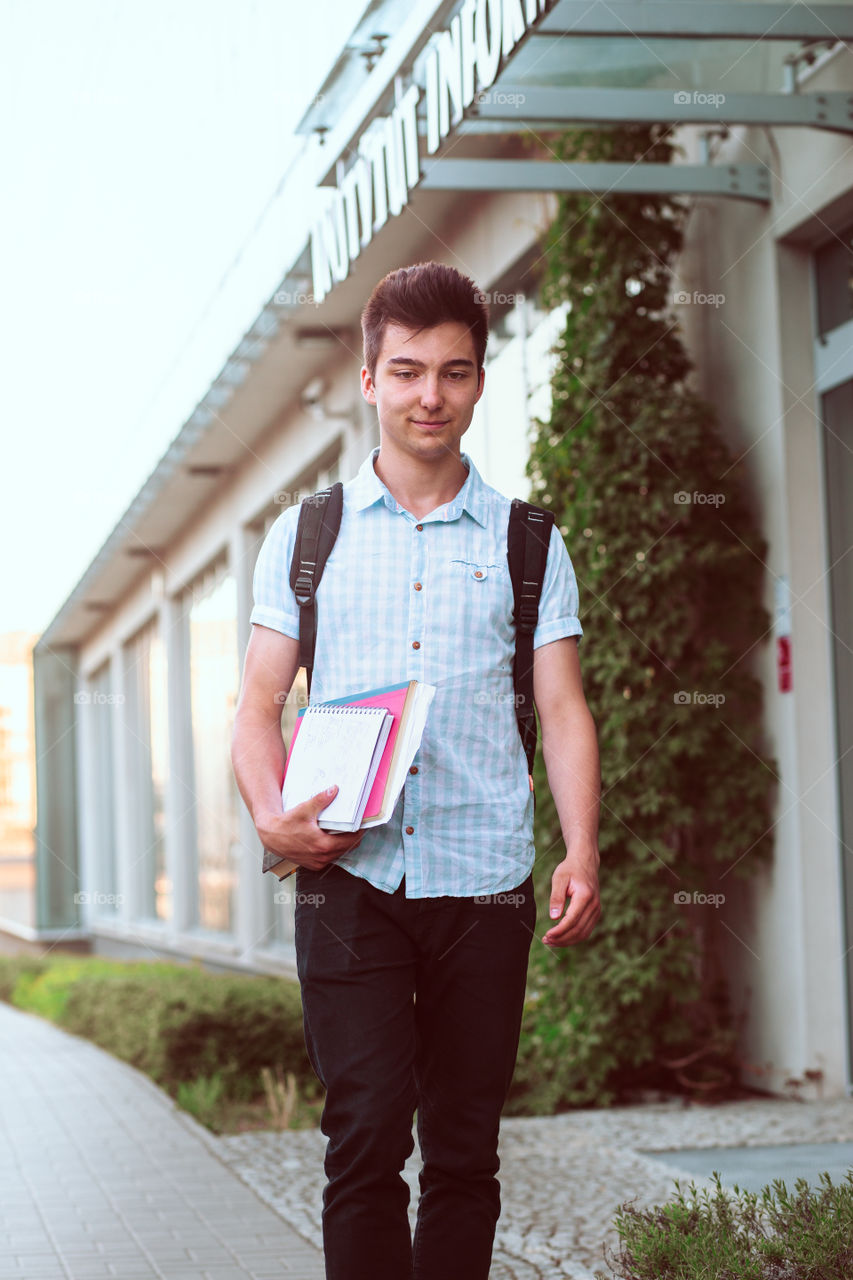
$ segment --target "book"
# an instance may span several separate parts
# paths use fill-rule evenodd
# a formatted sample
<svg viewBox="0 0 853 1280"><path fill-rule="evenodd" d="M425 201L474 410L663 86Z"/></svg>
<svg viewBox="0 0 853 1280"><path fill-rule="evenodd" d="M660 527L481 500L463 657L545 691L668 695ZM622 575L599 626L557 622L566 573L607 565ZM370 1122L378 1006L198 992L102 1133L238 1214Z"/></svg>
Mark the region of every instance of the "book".
<svg viewBox="0 0 853 1280"><path fill-rule="evenodd" d="M326 786L337 783L340 790L317 820L324 831L356 830L383 824L388 821L397 803L410 767L420 745L429 707L436 691L434 686L412 680L407 682L354 694L310 706L299 711L288 754L282 788L282 807L284 811L316 794ZM349 736L357 733L352 727L361 717L346 719L346 712L362 710L384 712L390 717L380 753L378 736L368 762L363 754L364 773L357 783L350 776ZM301 765L295 775L290 772L310 711L318 714L309 718L308 757L315 755L316 721L325 726L325 734L308 778L303 778ZM271 870L281 879L295 871L297 865L269 850L265 850L263 872ZM357 790L359 801L364 800L358 821L355 810L347 811ZM338 806L346 783L348 799Z"/></svg>
<svg viewBox="0 0 853 1280"><path fill-rule="evenodd" d="M377 773L394 716L381 706L315 704L304 709L300 714L287 759L282 789L282 809L286 811L321 791L333 782L338 782L338 792L321 815L320 825L327 830L358 831Z"/></svg>

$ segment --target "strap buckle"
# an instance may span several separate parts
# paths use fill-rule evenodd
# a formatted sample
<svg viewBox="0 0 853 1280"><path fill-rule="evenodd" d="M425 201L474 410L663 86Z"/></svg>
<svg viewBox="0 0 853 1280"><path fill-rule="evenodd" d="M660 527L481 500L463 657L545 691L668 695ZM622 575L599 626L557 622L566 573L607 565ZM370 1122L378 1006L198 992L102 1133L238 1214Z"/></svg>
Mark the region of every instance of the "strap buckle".
<svg viewBox="0 0 853 1280"><path fill-rule="evenodd" d="M311 603L314 596L314 581L312 572L301 568L294 587L294 594L298 604L303 607Z"/></svg>

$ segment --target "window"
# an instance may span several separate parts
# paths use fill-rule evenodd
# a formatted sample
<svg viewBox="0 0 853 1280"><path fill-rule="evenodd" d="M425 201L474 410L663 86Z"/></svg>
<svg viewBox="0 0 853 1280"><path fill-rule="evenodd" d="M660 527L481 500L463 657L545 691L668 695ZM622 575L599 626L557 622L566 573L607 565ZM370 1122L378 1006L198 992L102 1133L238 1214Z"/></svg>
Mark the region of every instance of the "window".
<svg viewBox="0 0 853 1280"><path fill-rule="evenodd" d="M117 910L117 896L114 771L113 764L115 711L115 701L112 691L110 665L108 661L91 676L88 693L91 709L92 743L92 758L97 790L93 814L93 883L89 886L94 914L115 915Z"/></svg>
<svg viewBox="0 0 853 1280"><path fill-rule="evenodd" d="M278 490L279 502L270 505L250 528L249 540L255 558L267 533L285 506L297 504L305 497L342 479L339 452L322 459L296 481L284 485ZM264 942L268 945L292 946L294 938L294 921L291 903L295 888L295 876L281 883L272 873L264 874L266 911ZM289 746L298 710L307 704L307 684L304 668L299 668L292 689L282 709L281 726L286 750Z"/></svg>
<svg viewBox="0 0 853 1280"><path fill-rule="evenodd" d="M172 917L172 885L167 873L165 857L165 798L169 775L166 660L159 619L155 618L127 644L125 677L128 700L128 758L130 782L129 801L133 806L133 846L131 880L138 886L137 915L166 921Z"/></svg>
<svg viewBox="0 0 853 1280"><path fill-rule="evenodd" d="M824 334L853 319L853 223L815 254L819 333Z"/></svg>
<svg viewBox="0 0 853 1280"><path fill-rule="evenodd" d="M234 930L239 841L239 796L230 758L231 737L238 692L239 677L237 639L237 592L235 580L222 561L208 572L191 588L188 614L189 644L191 729L197 869L196 923L203 928L228 933Z"/></svg>

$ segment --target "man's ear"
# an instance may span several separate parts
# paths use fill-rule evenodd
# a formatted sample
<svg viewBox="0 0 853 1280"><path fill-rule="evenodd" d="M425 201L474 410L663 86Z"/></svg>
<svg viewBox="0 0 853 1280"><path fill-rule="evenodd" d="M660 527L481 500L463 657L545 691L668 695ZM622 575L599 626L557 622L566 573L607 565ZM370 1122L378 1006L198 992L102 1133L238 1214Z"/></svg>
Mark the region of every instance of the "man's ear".
<svg viewBox="0 0 853 1280"><path fill-rule="evenodd" d="M361 389L363 397L368 403L376 405L376 396L374 383L367 367L363 366L361 370Z"/></svg>
<svg viewBox="0 0 853 1280"><path fill-rule="evenodd" d="M478 390L475 397L475 403L481 398L484 388L485 368L481 367L479 374L479 383Z"/></svg>

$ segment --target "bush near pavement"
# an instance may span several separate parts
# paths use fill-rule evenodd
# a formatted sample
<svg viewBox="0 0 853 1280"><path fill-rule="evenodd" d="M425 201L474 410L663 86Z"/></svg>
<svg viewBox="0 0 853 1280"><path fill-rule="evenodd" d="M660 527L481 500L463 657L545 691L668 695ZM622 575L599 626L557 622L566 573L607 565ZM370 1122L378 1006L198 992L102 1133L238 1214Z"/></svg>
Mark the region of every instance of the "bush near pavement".
<svg viewBox="0 0 853 1280"><path fill-rule="evenodd" d="M676 1181L677 1194L673 1201L641 1211L623 1203L614 1220L620 1240L619 1255L607 1259L613 1273L596 1271L596 1280L705 1280L847 1280L853 1277L853 1168L840 1184L834 1184L828 1173L820 1173L820 1186L813 1190L805 1178L798 1178L791 1193L782 1179L776 1179L759 1193L743 1191L734 1183L734 1196L722 1187L718 1171L713 1174L714 1189L696 1193L695 1183L691 1181L687 1198Z"/></svg>
<svg viewBox="0 0 853 1280"><path fill-rule="evenodd" d="M314 1103L322 1093L305 1050L299 985L284 978L247 975L216 974L196 966L155 962L126 962L96 957L0 957L0 997L22 1009L42 1015L64 1029L87 1038L142 1071L211 1128L220 1126L230 1105L260 1103L265 1097L262 1071L265 1067L295 1076L299 1098ZM304 1108L296 1116L305 1119Z"/></svg>

